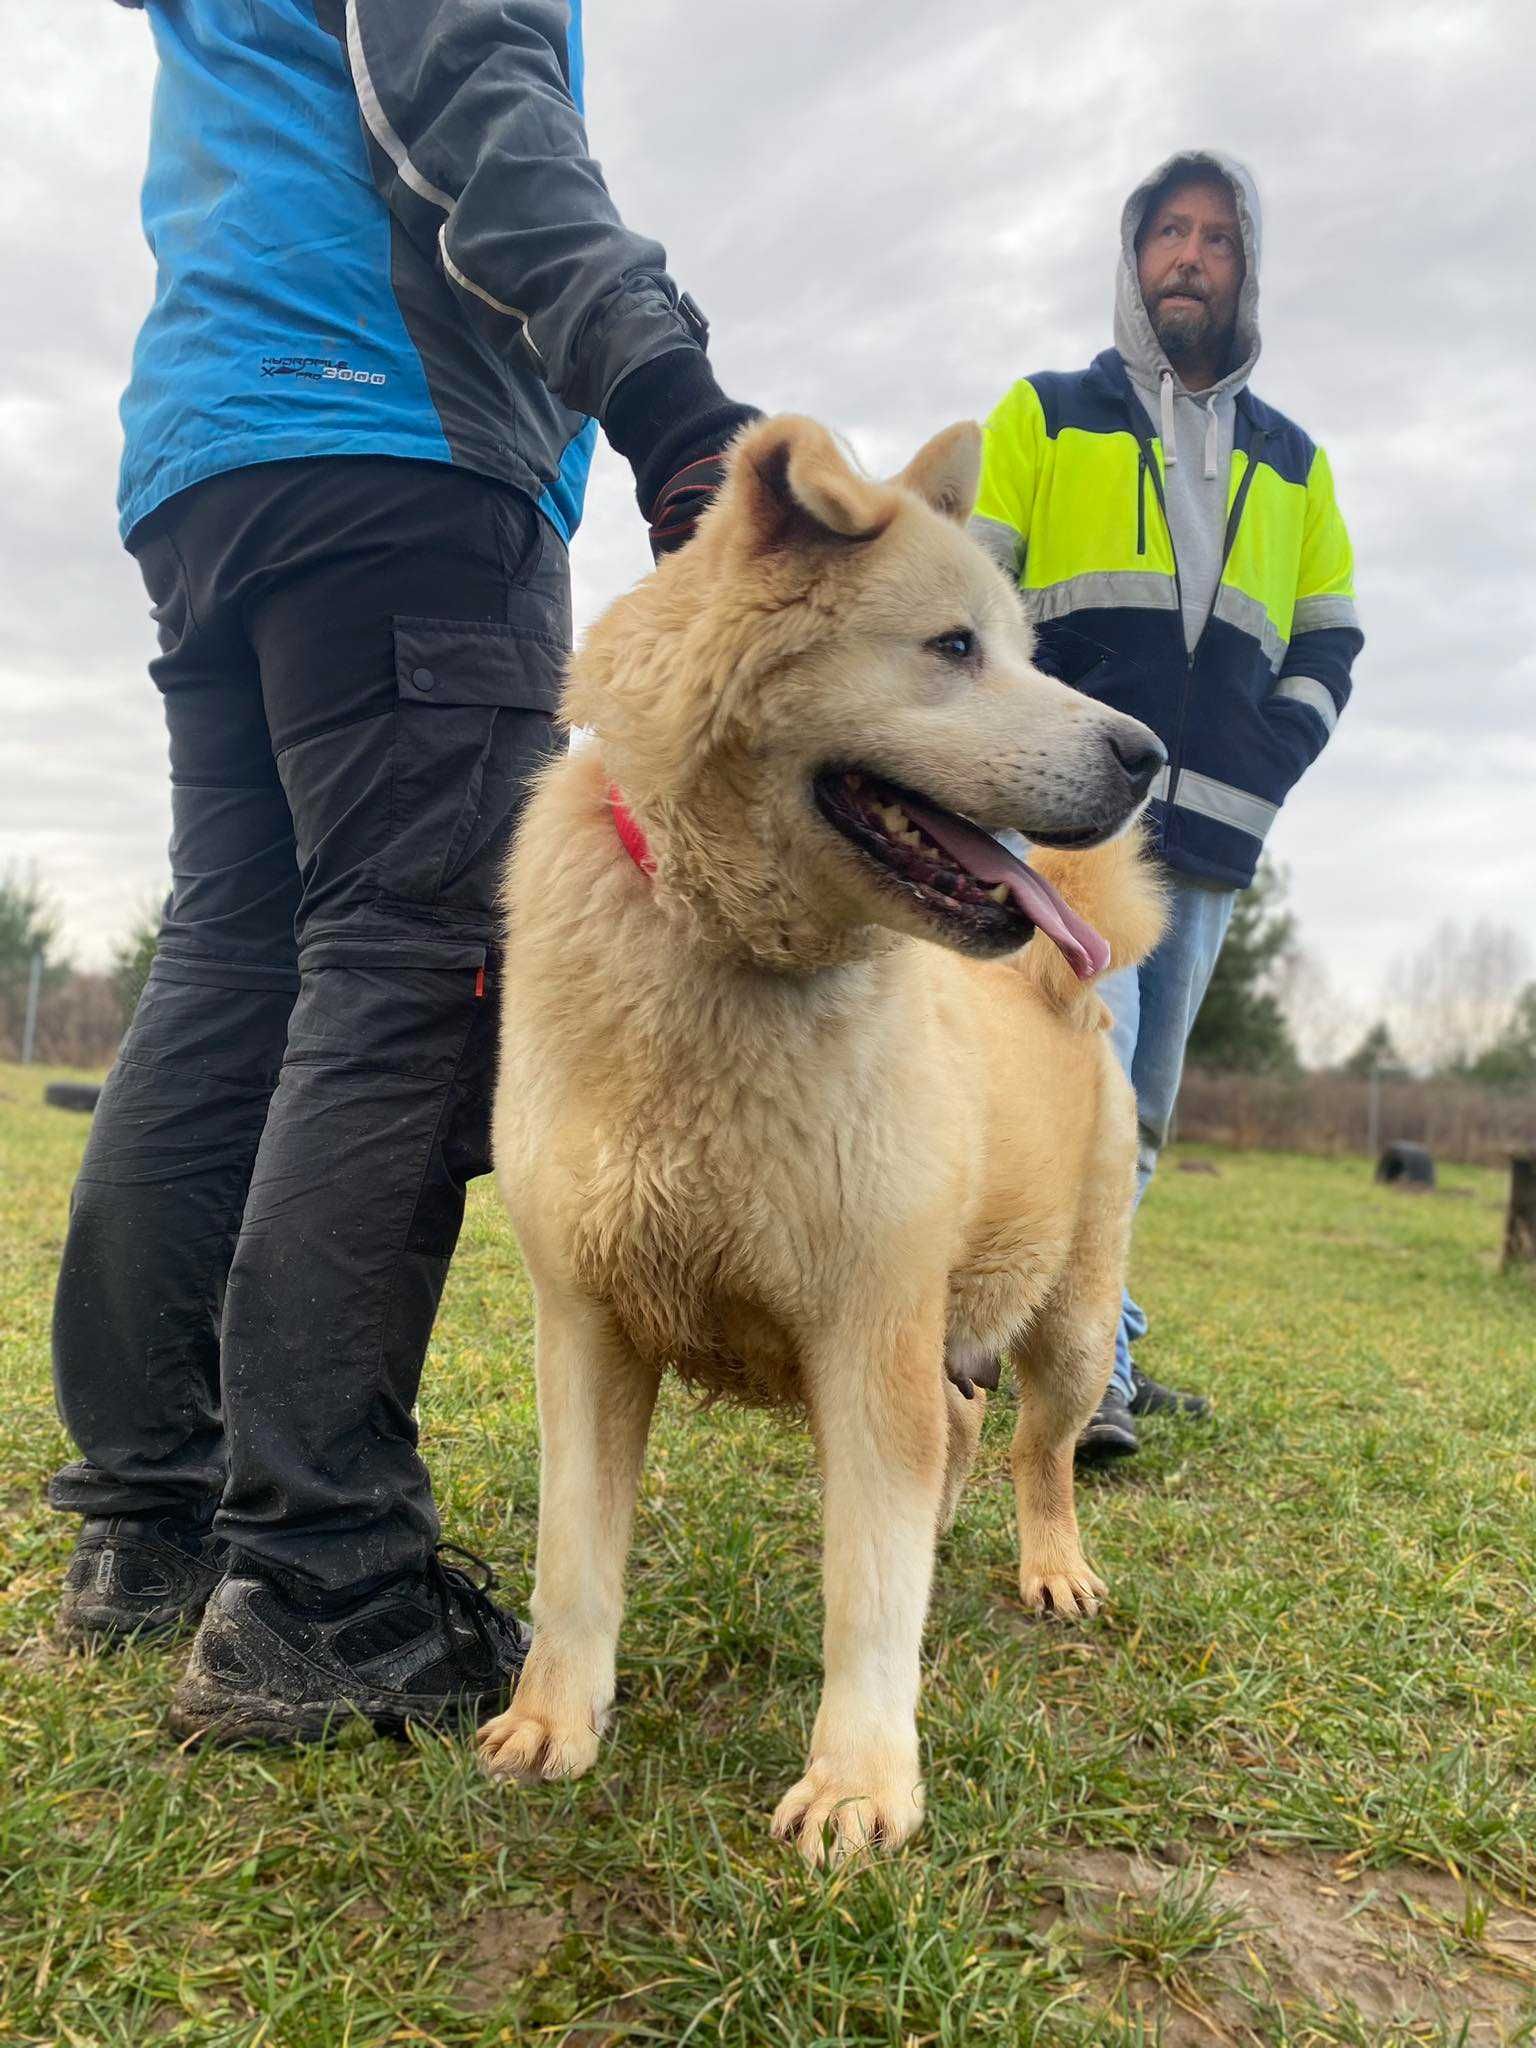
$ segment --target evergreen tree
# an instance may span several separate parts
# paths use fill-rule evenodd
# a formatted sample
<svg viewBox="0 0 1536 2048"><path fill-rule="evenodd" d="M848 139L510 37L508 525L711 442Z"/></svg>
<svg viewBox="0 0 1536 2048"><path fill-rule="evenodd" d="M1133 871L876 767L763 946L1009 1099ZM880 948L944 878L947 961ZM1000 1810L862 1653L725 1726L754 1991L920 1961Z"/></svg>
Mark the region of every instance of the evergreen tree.
<svg viewBox="0 0 1536 2048"><path fill-rule="evenodd" d="M1237 898L1223 948L1188 1045L1188 1061L1214 1070L1250 1074L1294 1074L1300 1069L1278 992L1283 970L1296 948L1295 919L1285 904L1285 877L1268 860L1261 862L1254 884Z"/></svg>
<svg viewBox="0 0 1536 2048"><path fill-rule="evenodd" d="M34 955L43 955L41 990L44 995L53 992L70 971L59 950L59 917L35 871L8 867L0 877L0 1036L19 1045Z"/></svg>
<svg viewBox="0 0 1536 2048"><path fill-rule="evenodd" d="M1393 1078L1405 1076L1407 1070L1394 1042L1389 1028L1384 1021L1378 1021L1367 1033L1357 1048L1340 1066L1339 1073L1352 1077L1365 1078L1374 1073Z"/></svg>
<svg viewBox="0 0 1536 2048"><path fill-rule="evenodd" d="M120 1003L124 1029L131 1021L155 956L160 919L159 909L152 901L142 909L135 923L113 949L111 972Z"/></svg>
<svg viewBox="0 0 1536 2048"><path fill-rule="evenodd" d="M1536 1088L1536 982L1526 986L1517 999L1513 1016L1501 1036L1477 1058L1461 1069L1467 1079L1496 1088Z"/></svg>

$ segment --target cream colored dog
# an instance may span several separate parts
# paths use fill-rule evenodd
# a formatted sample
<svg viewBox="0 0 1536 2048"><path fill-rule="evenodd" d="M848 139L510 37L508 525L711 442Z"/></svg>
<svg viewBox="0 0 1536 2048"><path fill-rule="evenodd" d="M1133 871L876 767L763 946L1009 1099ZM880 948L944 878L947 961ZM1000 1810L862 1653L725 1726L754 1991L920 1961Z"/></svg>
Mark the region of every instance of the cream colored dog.
<svg viewBox="0 0 1536 2048"><path fill-rule="evenodd" d="M980 1433L987 1365L1006 1353L1021 1382L1012 1453L1025 1605L1063 1617L1092 1615L1105 1590L1081 1552L1073 1501L1073 1439L1101 1396L1112 1356L1133 1187L1134 1113L1091 983L1107 962L1132 963L1156 941L1160 908L1127 826L1164 757L1148 730L1037 672L1017 594L962 530L978 481L979 432L965 424L938 436L889 484L860 477L821 427L784 417L748 429L694 541L605 613L572 666L565 711L601 742L554 765L530 801L508 878L510 925L496 1137L497 1169L535 1288L542 1479L533 1644L513 1705L479 1732L490 1768L535 1779L588 1769L613 1697L624 1566L650 1414L666 1367L709 1392L808 1407L824 1479L825 1687L806 1769L772 1822L812 1862L908 1837L922 1817L916 1727L920 1643L937 1535L949 1523ZM980 828L1014 827L1051 851L1027 868Z"/></svg>

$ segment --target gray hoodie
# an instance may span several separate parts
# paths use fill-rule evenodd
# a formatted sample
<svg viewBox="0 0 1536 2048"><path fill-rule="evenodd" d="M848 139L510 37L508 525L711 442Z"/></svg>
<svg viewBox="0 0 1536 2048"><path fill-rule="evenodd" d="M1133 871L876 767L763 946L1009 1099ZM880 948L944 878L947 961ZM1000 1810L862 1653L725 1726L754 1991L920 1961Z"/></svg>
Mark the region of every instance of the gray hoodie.
<svg viewBox="0 0 1536 2048"><path fill-rule="evenodd" d="M1185 642L1192 653L1211 609L1220 576L1237 395L1247 383L1260 353L1258 310L1261 215L1253 176L1243 164L1222 152L1203 149L1176 153L1147 175L1132 192L1122 211L1120 256L1116 275L1114 339L1132 385L1164 450L1164 494L1181 587ZM1216 170L1233 189L1247 270L1239 298L1231 369L1217 384L1199 393L1186 391L1156 337L1141 296L1135 243L1150 194L1175 169Z"/></svg>

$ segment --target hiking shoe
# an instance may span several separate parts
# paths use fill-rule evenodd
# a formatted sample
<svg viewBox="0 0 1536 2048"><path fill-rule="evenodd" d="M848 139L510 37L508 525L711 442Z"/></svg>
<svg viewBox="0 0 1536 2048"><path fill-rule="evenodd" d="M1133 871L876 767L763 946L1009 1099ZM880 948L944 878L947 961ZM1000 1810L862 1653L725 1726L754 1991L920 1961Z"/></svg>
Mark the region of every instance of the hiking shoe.
<svg viewBox="0 0 1536 2048"><path fill-rule="evenodd" d="M1075 1463L1080 1466L1095 1466L1134 1455L1139 1451L1140 1445L1132 1412L1112 1386L1106 1392L1093 1416L1079 1435L1075 1450Z"/></svg>
<svg viewBox="0 0 1536 2048"><path fill-rule="evenodd" d="M1149 1378L1133 1366L1132 1371L1134 1390L1129 1406L1129 1413L1135 1417L1175 1415L1196 1418L1210 1415L1211 1402L1202 1395L1170 1389Z"/></svg>
<svg viewBox="0 0 1536 2048"><path fill-rule="evenodd" d="M223 1743L294 1743L320 1739L359 1718L380 1732L399 1732L409 1723L455 1721L501 1706L521 1668L529 1639L524 1627L489 1598L496 1579L485 1561L443 1544L467 1560L480 1576L443 1564L442 1557L339 1605L332 1596L306 1596L297 1581L238 1554L208 1607L191 1649L187 1671L172 1696L171 1725L178 1738L201 1736Z"/></svg>
<svg viewBox="0 0 1536 2048"><path fill-rule="evenodd" d="M108 1645L128 1640L169 1636L197 1622L225 1569L227 1546L208 1537L205 1527L164 1513L153 1517L126 1516L85 1518L67 1571L57 1619L60 1632L72 1642Z"/></svg>

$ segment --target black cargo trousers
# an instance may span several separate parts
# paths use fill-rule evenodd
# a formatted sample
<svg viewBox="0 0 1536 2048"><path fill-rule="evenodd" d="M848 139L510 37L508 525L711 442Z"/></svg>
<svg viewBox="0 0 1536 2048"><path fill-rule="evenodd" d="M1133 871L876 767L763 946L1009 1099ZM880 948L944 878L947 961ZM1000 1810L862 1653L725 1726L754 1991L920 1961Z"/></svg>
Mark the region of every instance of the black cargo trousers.
<svg viewBox="0 0 1536 2048"><path fill-rule="evenodd" d="M359 456L283 462L231 472L188 488L143 522L130 541L151 597L162 650L151 671L166 707L173 795L172 884L153 970L101 1098L72 1200L53 1317L56 1385L61 1417L83 1456L51 1481L53 1505L89 1515L174 1513L204 1521L238 1547L330 1590L376 1580L425 1561L439 1528L412 1414L425 1352L472 1177L487 1172L496 1041L499 875L530 777L558 746L553 714L571 627L566 549L528 499L509 486L443 465Z"/></svg>

